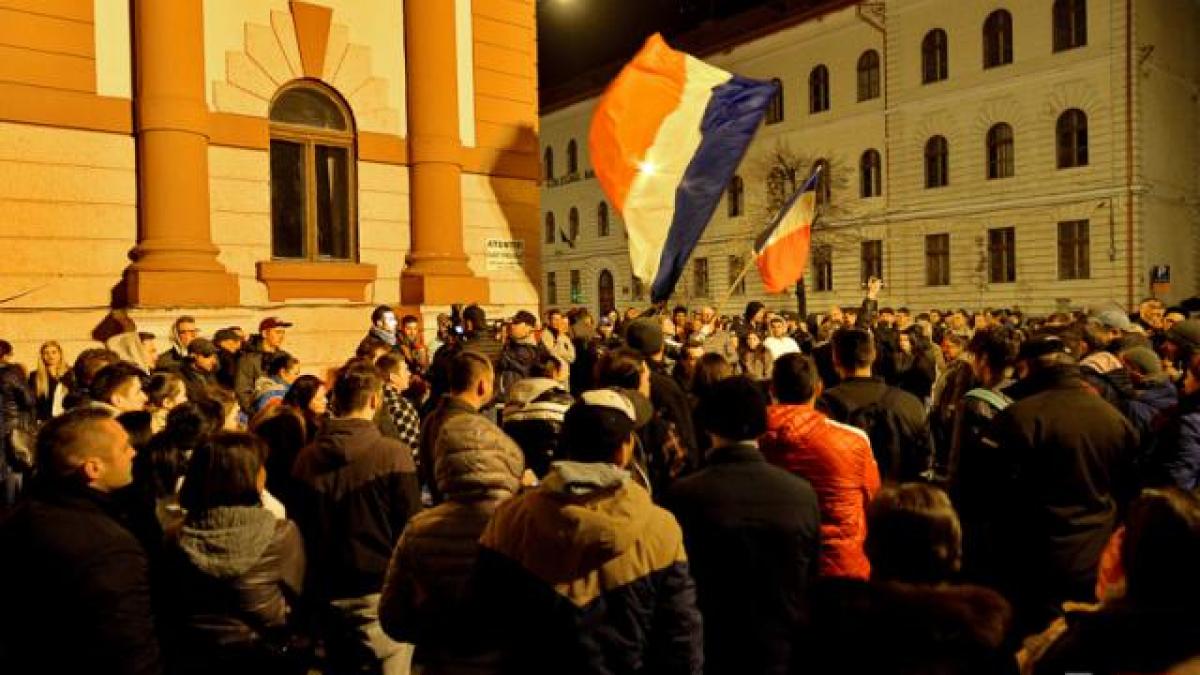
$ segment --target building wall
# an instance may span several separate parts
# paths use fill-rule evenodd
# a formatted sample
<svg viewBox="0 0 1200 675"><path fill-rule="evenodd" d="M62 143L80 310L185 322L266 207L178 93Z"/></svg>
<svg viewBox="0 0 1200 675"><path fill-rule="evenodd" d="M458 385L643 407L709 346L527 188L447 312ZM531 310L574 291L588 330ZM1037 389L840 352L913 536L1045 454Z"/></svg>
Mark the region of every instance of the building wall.
<svg viewBox="0 0 1200 675"><path fill-rule="evenodd" d="M162 349L170 322L181 313L195 314L204 333L232 323L252 331L263 316L280 315L296 322L287 343L311 373L345 360L366 330L370 308L379 303L400 304L400 278L412 247L408 158L404 6L402 0L314 0L308 4L278 0L199 0L204 8L205 99L208 107L210 230L220 263L239 280L239 305L226 307L131 308L139 327L159 334ZM32 364L41 340L61 339L70 357L90 345L93 330L113 308L113 288L119 284L138 236L136 149L133 124L133 59L130 0L0 0L0 205L7 218L1 237L11 252L11 262L0 274L0 298L21 295L0 306L0 336L15 343L18 361ZM540 248L537 236L537 149L535 9L533 0L456 0L462 161L463 239L472 270L487 278L493 315L507 315L520 308L536 309ZM305 76L304 41L325 45L318 78L348 101L358 132L357 196L359 261L375 266L375 276L358 300L302 297L272 300L256 266L271 259L270 224L269 104L282 85ZM524 269L491 270L484 251L488 239L525 239ZM405 307L430 317L447 307Z"/></svg>
<svg viewBox="0 0 1200 675"><path fill-rule="evenodd" d="M864 239L883 239L885 302L915 307L1013 305L1037 312L1125 302L1149 294L1148 266L1171 263L1175 282L1165 299L1172 301L1196 293L1197 166L1200 161L1197 133L1197 6L1183 1L1136 4L1135 73L1133 180L1127 180L1125 114L1125 1L1088 1L1087 46L1055 53L1052 48L1051 4L1042 0L963 2L944 0L892 0L881 17L850 7L704 58L712 64L746 76L783 81L785 114L782 123L762 126L738 172L745 181L745 215L730 219L722 203L694 256L709 259L710 295L693 298L686 270L673 300L697 305L722 298L729 282L728 256L746 252L765 221L765 155L783 146L807 164L820 156L829 160L833 180L831 206L814 232L814 243L834 245L834 291L814 292L812 272L808 277L808 311L824 312L832 304L856 304L861 298L859 246ZM1058 279L1058 221L1089 219L1091 278L1065 282ZM1081 108L1088 117L1089 161L1086 167L1056 168L1055 126L1059 114L1070 108ZM595 241L585 224L574 256L560 243L547 248L546 270L587 269L587 261L607 255L629 270L624 240ZM595 99L550 112L543 119L543 146L552 145L560 173L569 138L584 139ZM1014 19L1013 64L983 70L982 25L988 13L1003 6ZM987 282L986 229L1016 227L1016 282L996 284ZM579 206L584 221L601 192L594 178L575 183L543 186L543 211L553 210L561 224L571 204ZM1010 178L987 180L985 142L989 127L1003 121L1014 127L1015 173ZM921 40L935 26L948 32L949 78L939 83L921 84ZM885 97L857 102L856 62L865 49L876 49L884 60ZM925 285L925 234L950 234L951 272L949 286ZM924 141L936 133L950 143L950 183L945 188L924 188ZM868 147L882 153L883 196L860 198L859 159ZM829 69L831 108L825 112L809 114L808 76L818 61ZM765 296L756 271L750 271L746 296L735 296L721 306L723 313L739 312L748 298L764 299L772 307L795 308L794 295ZM885 37L867 19L883 23Z"/></svg>

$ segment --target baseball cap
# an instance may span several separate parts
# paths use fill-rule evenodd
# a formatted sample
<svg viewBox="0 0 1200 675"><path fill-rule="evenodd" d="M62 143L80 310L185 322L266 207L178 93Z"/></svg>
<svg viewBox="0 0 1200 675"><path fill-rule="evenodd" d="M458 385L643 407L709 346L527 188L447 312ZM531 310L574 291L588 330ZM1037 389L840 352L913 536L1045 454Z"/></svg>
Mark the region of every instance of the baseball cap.
<svg viewBox="0 0 1200 675"><path fill-rule="evenodd" d="M611 457L612 452L628 439L635 428L637 415L634 405L626 395L617 389L597 389L583 392L578 401L567 412L564 419L560 446L567 457L581 461L604 461Z"/></svg>
<svg viewBox="0 0 1200 675"><path fill-rule="evenodd" d="M520 310L514 314L511 320L514 323L523 323L532 326L536 325L537 321L536 317L531 312L524 310Z"/></svg>
<svg viewBox="0 0 1200 675"><path fill-rule="evenodd" d="M1090 318L1091 321L1107 328L1123 331L1129 331L1131 328L1131 323L1127 315L1118 310L1113 309L1100 312Z"/></svg>
<svg viewBox="0 0 1200 675"><path fill-rule="evenodd" d="M293 323L285 321L278 317L269 317L262 320L259 325L259 332L261 332L276 328L285 328L292 327Z"/></svg>
<svg viewBox="0 0 1200 675"><path fill-rule="evenodd" d="M1121 352L1121 357L1126 361L1135 366L1139 372L1151 379L1160 379L1163 374L1162 364L1160 359L1156 353L1151 349L1147 347L1135 347Z"/></svg>
<svg viewBox="0 0 1200 675"><path fill-rule="evenodd" d="M646 356L653 356L663 349L664 345L662 329L657 319L653 318L640 318L631 322L626 330L625 337L628 346Z"/></svg>
<svg viewBox="0 0 1200 675"><path fill-rule="evenodd" d="M239 335L231 328L222 328L215 332L211 341L213 343L218 343L229 340L240 341L241 339Z"/></svg>
<svg viewBox="0 0 1200 675"><path fill-rule="evenodd" d="M215 355L218 351L213 342L208 339L199 337L194 339L188 344L187 351L188 355L197 355L206 357Z"/></svg>
<svg viewBox="0 0 1200 675"><path fill-rule="evenodd" d="M1166 338L1171 341L1182 347L1193 349L1200 347L1200 319L1188 319L1174 324L1166 333Z"/></svg>
<svg viewBox="0 0 1200 675"><path fill-rule="evenodd" d="M1032 337L1021 344L1018 354L1018 359L1033 359L1050 354L1059 353L1071 354L1070 350L1066 343L1057 335L1041 334Z"/></svg>

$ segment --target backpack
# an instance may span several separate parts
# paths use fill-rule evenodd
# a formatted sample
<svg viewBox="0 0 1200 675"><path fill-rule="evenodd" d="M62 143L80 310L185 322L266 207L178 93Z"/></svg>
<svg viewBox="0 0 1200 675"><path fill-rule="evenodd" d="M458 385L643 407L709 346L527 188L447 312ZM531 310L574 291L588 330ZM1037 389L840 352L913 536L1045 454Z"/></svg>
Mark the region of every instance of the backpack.
<svg viewBox="0 0 1200 675"><path fill-rule="evenodd" d="M834 398L842 410L851 409L844 416L844 422L864 431L867 435L882 479L888 482L903 482L920 479L927 470L928 466L918 466L919 462L911 449L906 451L905 433L899 416L888 404L894 395L893 387L888 387L880 397L860 407L852 409L832 392L826 392L827 397Z"/></svg>

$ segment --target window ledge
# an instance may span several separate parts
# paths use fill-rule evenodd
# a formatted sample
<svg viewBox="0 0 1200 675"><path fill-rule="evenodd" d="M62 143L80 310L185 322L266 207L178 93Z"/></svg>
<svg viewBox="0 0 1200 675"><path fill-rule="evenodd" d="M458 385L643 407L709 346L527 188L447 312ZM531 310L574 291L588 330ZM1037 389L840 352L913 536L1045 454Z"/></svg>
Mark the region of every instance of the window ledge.
<svg viewBox="0 0 1200 675"><path fill-rule="evenodd" d="M367 301L367 286L377 279L377 265L348 262L270 261L259 261L256 266L258 279L267 286L269 300L273 302L301 298L342 299L357 302Z"/></svg>

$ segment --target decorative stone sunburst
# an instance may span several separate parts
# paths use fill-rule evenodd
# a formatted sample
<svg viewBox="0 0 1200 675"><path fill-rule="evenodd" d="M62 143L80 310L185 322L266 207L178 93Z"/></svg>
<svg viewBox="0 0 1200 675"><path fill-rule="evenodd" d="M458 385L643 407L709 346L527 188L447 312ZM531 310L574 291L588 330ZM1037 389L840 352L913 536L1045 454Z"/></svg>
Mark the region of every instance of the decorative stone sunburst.
<svg viewBox="0 0 1200 675"><path fill-rule="evenodd" d="M350 104L359 130L393 134L401 134L400 112L389 105L389 80L373 73L370 47L351 43L348 26L332 23L332 9L293 0L288 11L271 11L269 25L246 23L243 51L226 52L226 80L214 82L213 103L218 111L266 118L271 102L282 85L300 78L318 79L336 89Z"/></svg>

